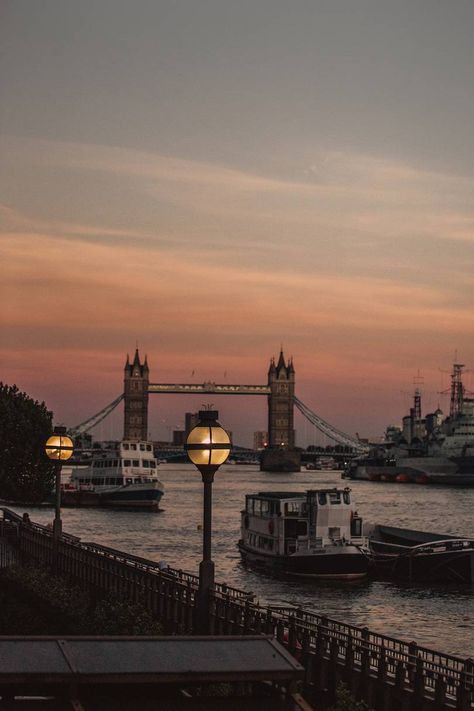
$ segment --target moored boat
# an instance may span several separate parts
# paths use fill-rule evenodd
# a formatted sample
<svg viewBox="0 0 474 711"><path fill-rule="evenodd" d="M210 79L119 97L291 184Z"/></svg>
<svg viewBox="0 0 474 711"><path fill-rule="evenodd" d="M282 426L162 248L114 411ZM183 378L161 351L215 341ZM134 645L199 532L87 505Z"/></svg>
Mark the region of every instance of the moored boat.
<svg viewBox="0 0 474 711"><path fill-rule="evenodd" d="M62 485L61 502L63 506L87 506L120 507L151 510L157 510L165 489L157 476L157 464L151 443L142 441L123 441L110 445L104 449L92 450L92 455L89 462L71 466L69 470L69 480ZM69 469L63 466L63 471L67 474Z"/></svg>
<svg viewBox="0 0 474 711"><path fill-rule="evenodd" d="M423 484L439 484L451 486L474 486L474 399L467 397L462 380L463 364L453 364L450 415L444 419L440 408L423 418L421 412L421 393L419 389L415 390L413 406L410 410L410 414L403 419L403 428L389 427L383 443L372 446L368 455L363 455L352 460L345 471L344 478L374 481Z"/></svg>
<svg viewBox="0 0 474 711"><path fill-rule="evenodd" d="M238 545L243 561L249 565L265 569L273 573L293 576L326 579L356 579L366 577L369 563L367 555L363 549L362 520L355 510L350 489L332 488L306 491L302 493L288 492L262 492L246 496L245 508L241 513L241 538Z"/></svg>
<svg viewBox="0 0 474 711"><path fill-rule="evenodd" d="M371 573L377 578L426 583L439 582L447 582L472 584L474 580L474 539L448 534L426 532L383 525L373 525L366 530L371 558Z"/></svg>

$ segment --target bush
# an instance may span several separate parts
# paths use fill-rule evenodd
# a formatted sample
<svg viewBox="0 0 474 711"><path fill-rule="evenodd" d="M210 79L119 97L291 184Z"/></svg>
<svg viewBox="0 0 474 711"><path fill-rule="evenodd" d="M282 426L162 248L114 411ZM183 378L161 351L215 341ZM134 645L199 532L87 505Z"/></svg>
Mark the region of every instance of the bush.
<svg viewBox="0 0 474 711"><path fill-rule="evenodd" d="M329 711L368 711L368 705L363 701L356 701L347 687L343 682L338 682L336 690L336 705L330 708Z"/></svg>
<svg viewBox="0 0 474 711"><path fill-rule="evenodd" d="M110 594L97 599L62 576L53 576L46 570L33 566L15 566L6 570L3 575L7 589L16 588L24 607L31 610L30 620L34 618L37 613L44 618L44 623L51 629L40 634L127 635L158 635L163 633L163 628L150 614L143 605L121 600ZM21 634L34 634L27 629L23 630L23 625Z"/></svg>

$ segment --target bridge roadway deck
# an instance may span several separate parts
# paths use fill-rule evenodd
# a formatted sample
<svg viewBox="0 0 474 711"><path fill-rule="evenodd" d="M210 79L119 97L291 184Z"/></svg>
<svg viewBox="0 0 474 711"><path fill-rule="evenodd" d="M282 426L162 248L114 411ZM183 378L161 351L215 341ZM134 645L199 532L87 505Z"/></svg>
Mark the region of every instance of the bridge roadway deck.
<svg viewBox="0 0 474 711"><path fill-rule="evenodd" d="M311 612L293 607L260 606L253 594L233 588L223 583L216 583L212 595L211 633L215 635L240 635L271 634L306 668L302 693L309 703L316 703L319 710L333 704L336 683L342 679L358 698L362 698L377 711L471 711L474 707L474 661L445 654L383 635ZM198 580L195 575L175 569L160 570L158 563L97 544L84 542L73 536L63 535L55 548L51 530L36 523L24 522L15 512L2 508L3 517L0 521L0 536L9 540L23 561L50 565L82 586L96 592L112 593L123 599L142 603L163 625L167 634L192 634L195 602Z"/></svg>
<svg viewBox="0 0 474 711"><path fill-rule="evenodd" d="M270 395L271 391L269 386L265 385L255 385L217 384L213 382L207 382L200 384L156 384L150 383L148 387L148 393L191 394L220 394L261 395Z"/></svg>

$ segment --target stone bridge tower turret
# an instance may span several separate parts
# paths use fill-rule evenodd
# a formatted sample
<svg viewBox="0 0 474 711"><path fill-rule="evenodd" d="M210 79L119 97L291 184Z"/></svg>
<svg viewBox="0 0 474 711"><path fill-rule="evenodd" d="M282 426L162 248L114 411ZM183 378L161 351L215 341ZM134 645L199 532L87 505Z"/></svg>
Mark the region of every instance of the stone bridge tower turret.
<svg viewBox="0 0 474 711"><path fill-rule="evenodd" d="M268 374L268 382L271 392L268 398L268 435L269 447L276 448L294 449L295 443L294 418L294 408L293 401L295 389L295 373L292 358L286 363L282 350L277 364L272 357Z"/></svg>
<svg viewBox="0 0 474 711"><path fill-rule="evenodd" d="M148 440L148 402L149 370L146 355L143 365L140 361L139 352L137 347L133 362L130 363L128 355L124 370L124 439Z"/></svg>

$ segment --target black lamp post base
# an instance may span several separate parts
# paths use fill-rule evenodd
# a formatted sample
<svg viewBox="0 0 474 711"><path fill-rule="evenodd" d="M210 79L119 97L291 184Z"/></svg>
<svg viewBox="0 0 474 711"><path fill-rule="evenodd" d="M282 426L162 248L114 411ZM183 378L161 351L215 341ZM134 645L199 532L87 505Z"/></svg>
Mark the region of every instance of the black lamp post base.
<svg viewBox="0 0 474 711"><path fill-rule="evenodd" d="M199 589L197 592L195 612L196 613L195 622L195 632L199 635L207 635L211 633L210 601L211 597L211 591L214 585L214 564L212 560L204 560L200 562L199 571Z"/></svg>
<svg viewBox="0 0 474 711"><path fill-rule="evenodd" d="M53 533L53 539L58 540L62 534L62 520L57 518L56 517L53 521L53 525L52 529Z"/></svg>

